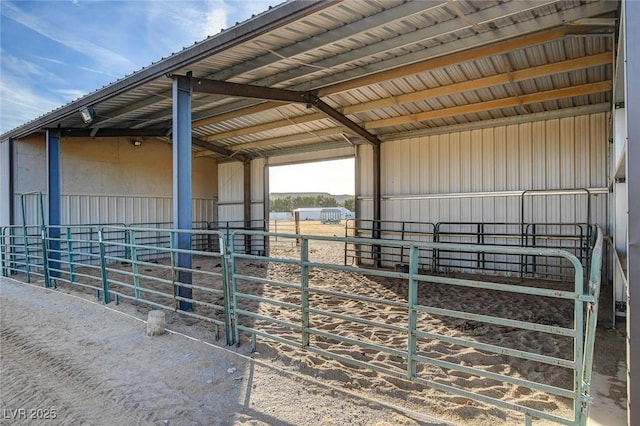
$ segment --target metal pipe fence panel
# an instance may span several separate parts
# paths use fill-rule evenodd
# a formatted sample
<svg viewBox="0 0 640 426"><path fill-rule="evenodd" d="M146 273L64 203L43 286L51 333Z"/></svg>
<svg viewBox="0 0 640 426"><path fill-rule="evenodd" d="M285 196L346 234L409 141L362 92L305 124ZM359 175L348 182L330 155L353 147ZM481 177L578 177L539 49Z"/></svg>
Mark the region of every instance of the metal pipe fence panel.
<svg viewBox="0 0 640 426"><path fill-rule="evenodd" d="M484 244L429 241L440 229L421 227L416 237L428 241L406 241L410 228L403 224L398 239L310 236L247 230L183 230L126 226L109 226L5 227L0 229L0 256L3 274L24 274L28 282L32 275L44 277L45 285L67 284L89 289L106 302L126 300L152 308L164 309L214 324L216 334L223 328L227 344L237 343L248 333L255 347L258 338L294 347L356 367L363 368L523 414L526 420L544 419L563 424L585 424L590 398L589 392L602 259L602 233L599 228L587 230L589 253L587 281L584 274L584 260L562 248L528 247L496 243L508 241L507 224L493 224L472 234ZM433 271L434 260L443 252L469 256L469 263L511 256L521 259L553 259L552 266L572 271L572 283L462 274L447 276ZM370 247L372 252L400 254L401 268L384 269L345 264L327 254L329 248L343 248ZM291 242L289 248L267 258L252 243L276 238ZM556 409L525 405L512 396L524 392L544 394ZM177 249L177 238L188 233L192 242L191 250ZM477 392L473 384L479 381L491 384L491 392ZM458 228L453 232L469 234L471 228ZM192 260L188 267L180 261L186 255ZM193 309L181 309L181 302L188 302ZM470 235L449 235L462 240Z"/></svg>
<svg viewBox="0 0 640 426"><path fill-rule="evenodd" d="M560 248L574 254L581 262L586 270L589 266L591 240L594 235L594 225L583 223L462 222L445 222L431 223L392 221L378 221L383 239L419 242L445 242L449 243L528 247ZM554 258L542 256L532 256L525 258L520 255L479 253L456 251L421 249L419 256L420 269L446 273L479 271L514 276L556 279L571 278L572 268L566 268ZM366 244L358 244L351 247L345 245L345 264L392 268L407 267L407 252L402 248L385 246L374 251L374 245ZM372 238L374 221L355 219L346 222L345 232L363 238Z"/></svg>
<svg viewBox="0 0 640 426"><path fill-rule="evenodd" d="M42 231L41 225L31 225L29 226L11 226L3 227L1 231L0 249L2 262L2 274L7 275L24 274L27 282L31 282L32 278L45 278L45 254L43 246Z"/></svg>
<svg viewBox="0 0 640 426"><path fill-rule="evenodd" d="M335 238L298 235L279 235L280 239L301 240L296 256L284 255L265 257L231 251L231 283L235 340L248 333L255 347L256 336L282 344L298 347L358 367L369 369L524 414L526 419L544 419L563 424L585 424L588 407L588 382L585 372L590 370L594 331L598 281L585 288L583 267L577 256L560 249L491 245L413 242L340 237L343 244L380 245L408 251L408 270L396 271L349 266L322 262L314 250L320 243L335 242ZM438 250L471 254L554 258L557 264L573 271L571 285L545 280L529 281L461 276L457 278L425 273L420 264L421 250ZM570 407L569 414L528 406L506 395L525 391L544 393L559 405ZM488 394L474 392L474 381L492 382L497 390ZM515 360L516 369L495 370L497 358L509 365ZM465 299L454 310L446 302L454 299ZM380 284L372 294L368 289L376 282ZM467 361L460 362L459 354L468 354ZM601 258L596 254L592 264L600 264ZM236 235L257 234L237 230ZM251 274L243 271L249 266L253 267ZM600 273L593 269L589 272L594 277Z"/></svg>
<svg viewBox="0 0 640 426"><path fill-rule="evenodd" d="M127 233L126 242L101 240L104 250L102 275L105 289L110 298L123 299L153 307L178 312L183 315L214 323L217 336L222 326L229 342L231 329L228 322L229 300L227 281L227 266L224 258L225 246L224 236L220 232L205 230L155 229L131 227L122 228L102 227L101 234L114 231L122 231ZM180 235L187 235L191 237L192 245L201 247L207 250L186 250L178 248L177 242ZM107 251L112 247L126 248L127 257L114 256ZM218 239L219 251L212 251L200 242ZM181 254L191 257L191 267L182 266L178 259ZM148 244L151 233L161 245L153 246ZM188 302L192 309L185 310L179 302ZM186 288L189 297L181 296Z"/></svg>
<svg viewBox="0 0 640 426"><path fill-rule="evenodd" d="M266 231L267 222L264 220L253 220L249 221L230 221L208 222L209 230L215 230L221 232L224 236L227 246L233 246L236 251L242 251L247 253L260 254L266 253L268 246L268 239L261 236L245 236L234 238L233 233L237 230L247 230Z"/></svg>

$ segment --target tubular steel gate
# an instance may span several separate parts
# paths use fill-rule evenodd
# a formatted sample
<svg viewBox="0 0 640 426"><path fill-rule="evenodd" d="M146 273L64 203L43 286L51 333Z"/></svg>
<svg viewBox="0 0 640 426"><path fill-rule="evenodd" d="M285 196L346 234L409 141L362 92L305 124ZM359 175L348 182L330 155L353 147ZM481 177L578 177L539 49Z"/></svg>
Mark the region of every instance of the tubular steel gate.
<svg viewBox="0 0 640 426"><path fill-rule="evenodd" d="M602 232L599 227L593 236L588 274L576 255L561 249L349 238L278 234L279 239L300 240L300 248L288 257L266 257L246 252L244 245L226 244L230 241L267 240L277 234L260 231L233 231L228 239L224 231L160 229L79 225L50 227L35 228L15 226L0 228L0 257L3 275L20 274L29 282L33 276L43 277L45 287L53 287L62 282L90 289L106 303L125 299L200 319L214 324L216 336L223 327L228 345L240 343L242 335L249 334L254 348L258 337L296 347L354 366L373 370L474 400L522 413L528 425L535 419L544 419L563 424L585 425L591 398L589 393L602 260ZM573 283L566 288L555 285L530 285L525 281L515 282L464 277L458 278L423 273L421 253L439 251L494 255L554 258L564 268L573 269ZM440 380L439 370L462 373L572 401L572 416L566 417L493 396L489 396ZM564 387L524 375L514 375L434 356L433 345L442 342L459 350L473 350L569 372L571 385ZM498 314L478 308L451 309L445 305L430 302L429 294L438 291L446 295L464 291L491 294L492 302L519 300L528 303L556 303L562 305L561 316L552 321L539 317L522 317L515 313ZM408 271L394 271L348 266L322 261L321 253L323 244L377 246L408 254ZM496 330L506 330L524 337L542 333L550 343L568 347L567 355L549 355L544 348L510 346L490 338ZM326 274L355 277L357 283L373 280L391 281L393 290L381 295L366 294L366 284L348 287L339 280L335 286L327 285ZM365 357L356 358L335 349L330 342L347 347L357 348L361 354L380 353L387 357L379 363ZM188 235L192 250L177 249L179 235ZM461 330L484 330L485 334L446 334L451 327ZM217 240L216 249L201 246L201 242ZM147 237L153 234L163 244L151 245ZM187 265L177 260L182 254L191 259ZM374 316L383 310L386 321ZM365 307L359 311L351 309L352 304ZM185 288L190 291L190 297L183 296ZM155 257L146 256L151 249ZM367 336L358 333L367 329Z"/></svg>
<svg viewBox="0 0 640 426"><path fill-rule="evenodd" d="M575 255L581 262L584 268L588 268L591 251L591 245L595 232L595 225L584 223L563 223L485 222L438 222L376 221L355 219L345 221L345 236L352 235L362 238L371 238L374 223L378 223L382 239L388 239L413 242L438 242L477 245L487 245L562 249ZM516 275L521 277L534 276L558 279L570 278L573 271L569 268L565 268L554 259L539 255L531 256L501 253L497 254L459 250L450 251L436 248L422 248L419 254L420 270L429 271L436 273L454 271L478 271ZM408 263L408 251L404 247L381 247L377 244L344 244L344 264L388 268L406 267Z"/></svg>

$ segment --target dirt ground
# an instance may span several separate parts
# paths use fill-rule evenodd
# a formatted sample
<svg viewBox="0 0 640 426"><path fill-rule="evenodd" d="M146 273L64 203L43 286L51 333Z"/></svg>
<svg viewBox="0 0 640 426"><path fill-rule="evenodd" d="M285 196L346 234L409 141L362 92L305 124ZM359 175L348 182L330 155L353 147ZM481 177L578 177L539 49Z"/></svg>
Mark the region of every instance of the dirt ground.
<svg viewBox="0 0 640 426"><path fill-rule="evenodd" d="M313 424L396 425L440 424L422 415L405 413L382 404L348 394L336 388L267 366L260 362L225 349L174 332L155 337L147 337L145 323L132 316L86 299L57 291L0 278L1 341L0 354L0 407L2 424L111 425L309 425Z"/></svg>
<svg viewBox="0 0 640 426"><path fill-rule="evenodd" d="M257 352L251 353L246 338L240 347L223 347L213 339L212 324L168 312L168 328L202 340L198 342L172 334L153 339L144 336L144 320L150 306L128 303L106 307L89 302L91 294L65 284L56 291L4 283L0 288L2 315L2 408L12 410L37 403L30 395L45 400L57 394L57 399L50 403L65 408L71 417L61 417L63 424L100 424L101 417L80 417L100 406L95 400L116 401L114 405L102 404L117 420L129 415L141 424L433 424L433 417L464 425L507 425L521 423L521 416L370 371L325 358L305 350L260 338ZM620 330L610 328L610 297L603 291L594 366L594 380L605 384L592 392L596 398L591 418L605 420L591 424L623 425L619 414L625 403L623 339ZM420 297L432 305L479 313L487 311L530 321L554 321L571 328L567 306L536 298L528 301L490 296L487 292L423 286ZM566 371L501 357L424 341L420 350L437 359L527 378L562 387L572 382ZM560 358L571 356L570 344L533 333L474 326L470 321L448 322L424 316L420 321L439 333L526 350L534 349ZM542 394L463 374L445 374L438 367L421 370L441 383L454 383L484 395L496 397L566 416L572 407ZM405 281L372 279L359 274L344 274L319 269L311 272L311 285L318 288L338 288L349 293L389 300L405 300ZM400 347L406 344L406 336L317 317L311 325L318 330ZM403 313L392 308L372 309L371 305L350 301L341 304L326 298L325 309L377 322L407 323ZM403 370L402 359L318 339L311 344L345 356ZM312 261L340 264L343 259L343 245L312 242L309 253ZM259 265L251 262L245 267L251 275L284 281L298 274L286 265ZM303 234L344 236L344 225L324 225L317 222L301 222ZM76 384L65 371L82 370L83 383L95 383L93 390L72 394L63 389ZM286 239L271 243L275 254L282 257L299 257L295 242ZM247 292L275 298L282 297L273 289L246 283ZM287 315L283 310L263 304L259 312L266 315ZM87 305L72 308L60 292ZM22 373L12 374L12 365L24 365ZM295 311L288 320L298 324L300 320ZM171 396L190 408L184 409L172 402ZM23 377L43 377L42 381L30 382ZM62 376L47 372L60 370L58 362L62 362ZM37 389L54 386L42 396ZM281 223L278 232L290 232ZM216 268L197 264L203 270ZM103 424L132 424L115 421ZM81 401L76 411L75 398ZM212 364L207 359L221 360Z"/></svg>

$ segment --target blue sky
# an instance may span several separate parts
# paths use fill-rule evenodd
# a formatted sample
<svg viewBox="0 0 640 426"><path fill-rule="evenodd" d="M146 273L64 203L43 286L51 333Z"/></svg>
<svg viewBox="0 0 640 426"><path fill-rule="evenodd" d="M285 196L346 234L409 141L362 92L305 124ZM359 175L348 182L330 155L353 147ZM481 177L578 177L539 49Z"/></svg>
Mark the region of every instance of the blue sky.
<svg viewBox="0 0 640 426"><path fill-rule="evenodd" d="M271 5L281 4L281 0L213 0L199 1L137 0L133 1L113 0L109 1L81 0L10 1L0 0L0 135L37 117L119 79L181 49L264 11Z"/></svg>
<svg viewBox="0 0 640 426"><path fill-rule="evenodd" d="M68 0L14 1L0 0L0 135L151 64L156 61L232 26L283 2L285 0L112 0L108 1L88 0ZM354 179L353 160L324 163L320 170L297 166L273 168L270 182L271 192L300 191L323 191L336 194L353 193Z"/></svg>

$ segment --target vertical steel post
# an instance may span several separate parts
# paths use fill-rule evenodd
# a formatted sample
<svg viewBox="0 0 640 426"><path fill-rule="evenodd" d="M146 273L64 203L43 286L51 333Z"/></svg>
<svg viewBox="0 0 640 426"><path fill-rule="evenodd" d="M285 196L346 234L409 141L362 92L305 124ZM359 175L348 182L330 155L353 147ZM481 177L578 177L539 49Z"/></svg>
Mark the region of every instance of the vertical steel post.
<svg viewBox="0 0 640 426"><path fill-rule="evenodd" d="M419 249L412 245L410 248L409 274L408 297L408 339L407 374L410 379L416 377L416 364L415 357L417 353L417 338L416 334L417 324L417 311L415 307L418 303L418 282L415 278L419 271L419 257L418 259Z"/></svg>
<svg viewBox="0 0 640 426"><path fill-rule="evenodd" d="M22 226L23 248L23 252L24 258L27 283L31 283L30 268L30 263L29 248L27 236L26 214L25 201L25 194L21 194L21 206Z"/></svg>
<svg viewBox="0 0 640 426"><path fill-rule="evenodd" d="M128 229L125 234L129 237L127 237L129 244L129 253L132 266L133 277L134 283L134 295L137 301L139 300L141 295L140 290L140 281L138 263L136 244L136 240L135 231L132 229Z"/></svg>
<svg viewBox="0 0 640 426"><path fill-rule="evenodd" d="M16 225L15 214L14 195L15 191L14 168L14 140L10 138L7 142L9 154L8 169L9 198L8 202L9 204L8 208L9 212L9 221L8 225Z"/></svg>
<svg viewBox="0 0 640 426"><path fill-rule="evenodd" d="M173 215L174 229L192 230L192 142L191 119L191 103L192 85L190 77L175 76L173 80L173 206ZM192 294L192 289L180 285L180 283L189 285L193 282L191 272L180 270L178 276L177 292L180 297L191 300ZM177 235L177 249L182 250L191 250L191 243L192 235L188 232L182 232ZM192 254L180 252L177 256L178 267L188 269L192 267ZM179 304L182 311L192 310L192 303L182 300Z"/></svg>
<svg viewBox="0 0 640 426"><path fill-rule="evenodd" d="M111 301L110 297L111 297L109 289L108 273L106 265L106 253L104 240L103 235L103 231L101 228L98 232L100 254L101 270L103 289L104 303L107 304Z"/></svg>
<svg viewBox="0 0 640 426"><path fill-rule="evenodd" d="M309 346L309 290L308 291L309 283L309 269L308 265L309 257L309 242L308 238L303 237L301 243L300 257L301 277L301 294L302 338L302 348Z"/></svg>
<svg viewBox="0 0 640 426"><path fill-rule="evenodd" d="M219 245L220 249L219 251L221 268L223 292L224 318L226 342L229 347L234 343L233 322L232 293L231 277L229 271L229 261L230 259L226 249L225 239L219 234Z"/></svg>
<svg viewBox="0 0 640 426"><path fill-rule="evenodd" d="M574 350L573 359L575 363L574 378L574 390L577 396L574 401L574 413L576 424L582 425L586 424L586 415L583 404L584 385L583 378L584 354L584 327L585 329L584 303L581 299L574 300L574 331L573 342ZM584 272L581 264L578 262L575 266L574 284L575 282L574 291L577 294L584 295Z"/></svg>
<svg viewBox="0 0 640 426"><path fill-rule="evenodd" d="M269 181L269 168L267 162L263 167L263 205L264 231L270 231L270 212ZM270 239L268 235L263 236L263 242L264 256L270 256Z"/></svg>
<svg viewBox="0 0 640 426"><path fill-rule="evenodd" d="M231 308L228 314L232 320L234 335L234 340L236 345L240 344L239 332L240 334L239 326L240 326L239 322L237 292L236 271L237 273L236 264L236 258L234 254L235 250L235 244L231 243L227 247L230 264L230 288Z"/></svg>
<svg viewBox="0 0 640 426"><path fill-rule="evenodd" d="M73 283L75 282L75 267L74 262L73 249L72 236L71 227L66 227L66 239L67 253L69 264L70 281Z"/></svg>
<svg viewBox="0 0 640 426"><path fill-rule="evenodd" d="M626 62L625 77L625 104L627 116L627 134L626 177L628 196L628 246L627 257L628 272L627 323L627 348L628 392L627 396L628 404L628 425L636 425L640 423L640 166L640 108L640 77L638 73L640 62L640 3L633 1L623 1L623 9L625 37L625 58Z"/></svg>
<svg viewBox="0 0 640 426"><path fill-rule="evenodd" d="M48 223L49 227L48 232L49 239L48 244L48 261L44 268L54 269L49 274L49 278L59 276L59 274L56 270L60 269L60 230L59 226L61 223L61 159L60 136L58 131L46 130L46 137L47 175L47 194L48 216ZM46 287L52 287L50 279L45 281Z"/></svg>
<svg viewBox="0 0 640 426"><path fill-rule="evenodd" d="M252 177L250 160L248 160L243 163L243 216L245 229L250 230L251 228L252 211L251 200L251 181ZM252 235L248 234L245 237L245 253L251 254L252 250Z"/></svg>
<svg viewBox="0 0 640 426"><path fill-rule="evenodd" d="M372 239L381 239L381 148L380 144L373 145L373 218ZM380 245L374 245L372 248L372 252L374 267L380 267L381 261L381 249Z"/></svg>

